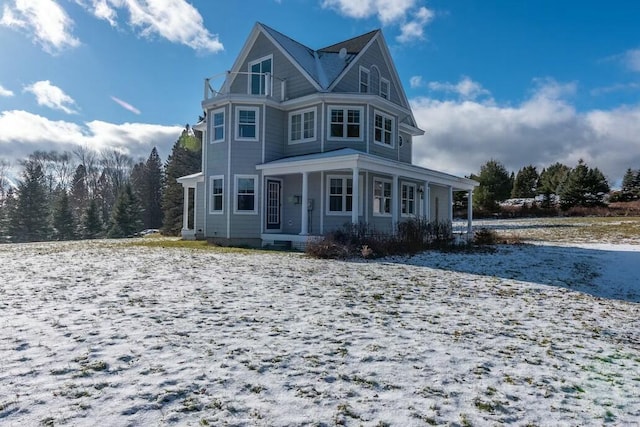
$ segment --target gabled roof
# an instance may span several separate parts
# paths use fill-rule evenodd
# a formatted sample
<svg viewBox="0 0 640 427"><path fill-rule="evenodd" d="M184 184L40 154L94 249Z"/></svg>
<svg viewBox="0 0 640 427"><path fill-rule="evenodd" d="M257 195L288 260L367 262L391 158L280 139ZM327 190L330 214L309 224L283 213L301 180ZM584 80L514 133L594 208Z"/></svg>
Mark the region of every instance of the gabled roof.
<svg viewBox="0 0 640 427"><path fill-rule="evenodd" d="M251 42L257 35L256 31L264 33L300 70L319 90L326 91L340 77L350 64L371 42L381 31L375 30L357 37L334 44L318 50L314 50L267 26L261 23L257 23L250 37ZM238 65L243 61L238 61Z"/></svg>

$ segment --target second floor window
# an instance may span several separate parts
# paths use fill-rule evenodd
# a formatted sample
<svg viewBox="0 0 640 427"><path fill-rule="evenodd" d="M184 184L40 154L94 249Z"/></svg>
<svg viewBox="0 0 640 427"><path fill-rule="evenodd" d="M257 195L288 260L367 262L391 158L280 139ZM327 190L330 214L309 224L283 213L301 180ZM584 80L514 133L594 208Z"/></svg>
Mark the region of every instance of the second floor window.
<svg viewBox="0 0 640 427"><path fill-rule="evenodd" d="M249 66L250 77L249 81L250 87L250 94L259 95L263 95L271 93L271 80L267 78L266 74L272 74L272 58L269 56L250 63Z"/></svg>
<svg viewBox="0 0 640 427"><path fill-rule="evenodd" d="M290 116L290 142L293 143L309 141L315 138L315 109L292 113Z"/></svg>
<svg viewBox="0 0 640 427"><path fill-rule="evenodd" d="M334 139L361 139L362 133L361 131L362 125L363 108L337 107L330 107L330 137Z"/></svg>
<svg viewBox="0 0 640 427"><path fill-rule="evenodd" d="M212 117L213 119L211 133L211 141L214 142L224 141L224 111L221 110L213 112Z"/></svg>
<svg viewBox="0 0 640 427"><path fill-rule="evenodd" d="M389 146L393 146L393 141L392 137L393 133L393 120L391 117L381 113L376 112L374 119L374 138L375 142L383 144Z"/></svg>
<svg viewBox="0 0 640 427"><path fill-rule="evenodd" d="M380 95L382 98L389 99L389 81L383 78L381 78L380 83Z"/></svg>
<svg viewBox="0 0 640 427"><path fill-rule="evenodd" d="M236 129L236 139L243 140L257 140L258 120L258 109L254 107L246 107L236 109L236 118L237 122Z"/></svg>

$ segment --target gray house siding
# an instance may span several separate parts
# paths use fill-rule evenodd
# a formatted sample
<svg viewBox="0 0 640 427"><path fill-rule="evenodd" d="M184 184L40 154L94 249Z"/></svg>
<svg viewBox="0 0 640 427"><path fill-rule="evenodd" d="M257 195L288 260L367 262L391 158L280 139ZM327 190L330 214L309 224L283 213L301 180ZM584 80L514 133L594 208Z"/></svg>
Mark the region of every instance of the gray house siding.
<svg viewBox="0 0 640 427"><path fill-rule="evenodd" d="M399 156L398 160L402 162L408 163L412 163L412 137L406 133L400 132L399 134L402 138L403 141L402 146L399 147Z"/></svg>
<svg viewBox="0 0 640 427"><path fill-rule="evenodd" d="M231 89L231 93L248 93L248 75L243 73L248 72L249 63L269 55L273 55L272 72L274 77L273 86L273 98L278 100L283 99L291 99L310 94L315 92L315 88L300 72L265 35L260 33L240 68L241 74L235 75ZM285 83L285 93L283 98L280 84L284 79Z"/></svg>
<svg viewBox="0 0 640 427"><path fill-rule="evenodd" d="M449 189L446 187L434 185L430 185L430 216L431 220L443 221L447 221L448 219L449 206L451 202L449 199Z"/></svg>
<svg viewBox="0 0 640 427"><path fill-rule="evenodd" d="M204 225L205 221L204 214L204 205L202 202L204 199L204 183L196 183L195 196L195 204L194 209L197 210L195 217L195 221L194 228L198 234L204 234Z"/></svg>
<svg viewBox="0 0 640 427"><path fill-rule="evenodd" d="M286 135L285 131L286 127L287 113L272 107L266 107L265 112L265 133L265 162L267 162L281 158L285 156Z"/></svg>

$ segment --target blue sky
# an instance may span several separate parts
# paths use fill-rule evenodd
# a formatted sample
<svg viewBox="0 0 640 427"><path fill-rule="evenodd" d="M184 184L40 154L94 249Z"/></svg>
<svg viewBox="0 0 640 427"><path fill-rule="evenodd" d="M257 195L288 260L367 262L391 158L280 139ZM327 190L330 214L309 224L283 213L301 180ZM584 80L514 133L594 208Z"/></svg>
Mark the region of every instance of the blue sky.
<svg viewBox="0 0 640 427"><path fill-rule="evenodd" d="M580 158L604 171L612 182L618 181L627 168L640 169L640 2L571 0L508 1L434 0L236 0L0 0L0 158L14 162L36 150L72 150L77 144L98 150L114 147L126 151L136 159L146 158L155 144L164 160L185 123L194 123L200 113L204 78L228 70L257 20L313 48L319 48L381 27L420 127L427 132L414 145L414 161L420 165L463 175L475 172L492 157L514 171L530 163L543 168L558 160L573 167Z"/></svg>

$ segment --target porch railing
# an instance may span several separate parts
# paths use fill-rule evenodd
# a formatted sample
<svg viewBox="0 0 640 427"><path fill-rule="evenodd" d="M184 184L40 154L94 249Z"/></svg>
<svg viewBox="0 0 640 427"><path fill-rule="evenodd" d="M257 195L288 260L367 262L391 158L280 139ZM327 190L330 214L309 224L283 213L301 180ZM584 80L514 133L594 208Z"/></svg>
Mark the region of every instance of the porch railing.
<svg viewBox="0 0 640 427"><path fill-rule="evenodd" d="M231 86L233 78L238 75L246 75L249 81L255 76L259 76L261 83L261 89L260 93L252 93L251 89L252 85L248 83L248 88L246 92L242 91L236 91L235 93L245 94L263 97L274 97L274 84L280 84L280 101L286 100L286 80L275 76L270 73L236 72L226 71L204 79L204 100L209 100L219 96L227 95L232 93Z"/></svg>

